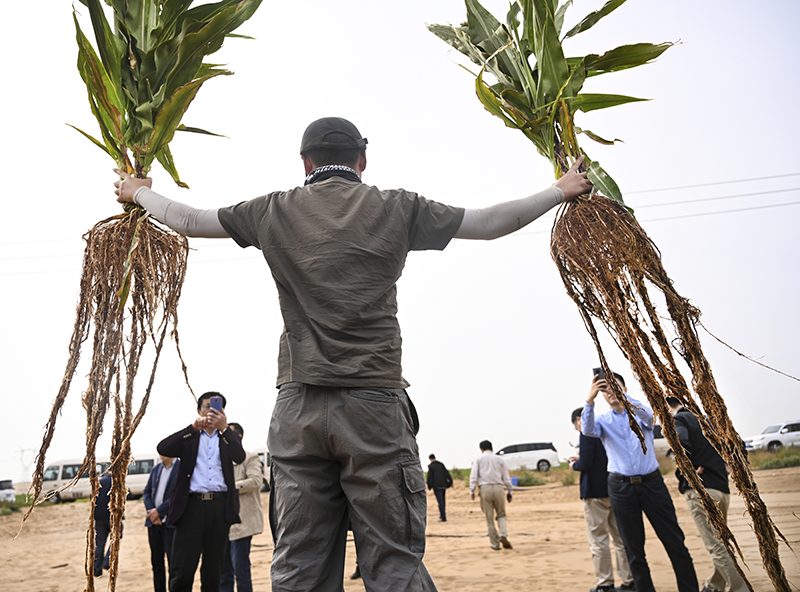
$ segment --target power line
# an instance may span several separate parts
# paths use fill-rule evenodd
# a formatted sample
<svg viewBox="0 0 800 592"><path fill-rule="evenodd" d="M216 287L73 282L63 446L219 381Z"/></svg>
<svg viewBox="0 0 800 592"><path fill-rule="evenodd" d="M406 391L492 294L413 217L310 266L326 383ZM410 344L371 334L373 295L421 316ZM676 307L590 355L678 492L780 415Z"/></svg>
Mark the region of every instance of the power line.
<svg viewBox="0 0 800 592"><path fill-rule="evenodd" d="M635 209L637 210L647 208L686 204L721 200L738 198L787 192L800 190L800 187L775 190L724 196L679 201L653 204L638 205Z"/></svg>
<svg viewBox="0 0 800 592"><path fill-rule="evenodd" d="M790 174L776 175L744 179L714 182L699 184L672 187L664 188L639 190L635 191L627 191L626 194L632 194L667 191L703 187L755 181L768 180L796 176L800 176L800 173L788 173Z"/></svg>

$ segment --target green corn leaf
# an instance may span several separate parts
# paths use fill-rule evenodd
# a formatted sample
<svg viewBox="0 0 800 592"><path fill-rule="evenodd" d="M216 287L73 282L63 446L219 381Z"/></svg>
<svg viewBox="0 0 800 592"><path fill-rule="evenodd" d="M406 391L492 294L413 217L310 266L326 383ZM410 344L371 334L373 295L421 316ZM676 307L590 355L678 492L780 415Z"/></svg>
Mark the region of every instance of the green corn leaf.
<svg viewBox="0 0 800 592"><path fill-rule="evenodd" d="M92 136L77 127L70 124L65 124L81 133L85 137L91 141L110 156L116 160L118 160L115 155L112 155L108 148L101 142Z"/></svg>
<svg viewBox="0 0 800 592"><path fill-rule="evenodd" d="M617 8L623 4L626 0L609 0L600 10L592 12L588 15L577 25L570 30L563 38L566 39L587 30L596 24L600 20L612 12Z"/></svg>
<svg viewBox="0 0 800 592"><path fill-rule="evenodd" d="M583 93L572 100L572 106L573 110L579 110L586 112L613 107L619 105L635 102L645 101L650 100L622 95Z"/></svg>
<svg viewBox="0 0 800 592"><path fill-rule="evenodd" d="M205 56L212 54L220 49L226 35L250 18L263 0L242 0L213 15L207 23L199 31L185 35L178 47L177 62L167 78L166 82L157 93L157 97L160 101L167 97L171 97L176 90L194 80Z"/></svg>
<svg viewBox="0 0 800 592"><path fill-rule="evenodd" d="M612 145L618 142L623 142L619 139L612 140L608 140L603 138L589 130L585 130L577 127L575 127L575 132L578 134L583 134L587 136L593 140L601 144L606 145Z"/></svg>
<svg viewBox="0 0 800 592"><path fill-rule="evenodd" d="M548 0L523 0L523 9L526 20L532 17L532 21L525 23L527 37L534 40L532 48L537 60L538 80L536 103L537 107L555 101L561 89L568 80L570 73L555 26L555 17Z"/></svg>
<svg viewBox="0 0 800 592"><path fill-rule="evenodd" d="M101 129L107 130L119 143L124 135L124 124L123 117L124 107L116 93L116 88L90 43L83 33L77 21L77 16L72 14L76 28L76 37L79 48L78 68L91 96L96 103L97 109L95 114Z"/></svg>
<svg viewBox="0 0 800 592"><path fill-rule="evenodd" d="M175 129L178 131L194 133L224 138L230 138L224 135L213 133L209 131L200 128L194 127L189 127L182 124Z"/></svg>
<svg viewBox="0 0 800 592"><path fill-rule="evenodd" d="M624 205L624 203L621 192L615 181L602 169L598 161L592 161L588 168L588 178L592 183L603 195Z"/></svg>
<svg viewBox="0 0 800 592"><path fill-rule="evenodd" d="M601 56L592 55L584 57L588 76L596 75L604 73L618 71L646 64L660 56L665 51L674 44L667 42L661 44L641 43L630 45L621 46L607 52Z"/></svg>
<svg viewBox="0 0 800 592"><path fill-rule="evenodd" d="M150 141L141 151L143 155L143 165L148 168L153 159L164 146L171 141L184 113L204 82L211 78L221 75L226 75L226 73L215 73L194 81L178 89L162 106L156 118L152 135Z"/></svg>
<svg viewBox="0 0 800 592"><path fill-rule="evenodd" d="M180 180L180 177L176 168L174 162L169 145L165 145L158 153L157 158L162 167L168 172L177 185L183 188L190 188L187 184Z"/></svg>
<svg viewBox="0 0 800 592"><path fill-rule="evenodd" d="M506 126L517 129L520 127L506 115L500 102L488 86L483 82L483 72L481 72L476 79L476 92L479 99L486 109L489 112L503 120Z"/></svg>
<svg viewBox="0 0 800 592"><path fill-rule="evenodd" d="M114 85L116 94L121 95L121 90L118 85L121 78L121 70L122 58L126 49L125 44L111 29L99 0L84 0L88 7L99 55L111 81Z"/></svg>

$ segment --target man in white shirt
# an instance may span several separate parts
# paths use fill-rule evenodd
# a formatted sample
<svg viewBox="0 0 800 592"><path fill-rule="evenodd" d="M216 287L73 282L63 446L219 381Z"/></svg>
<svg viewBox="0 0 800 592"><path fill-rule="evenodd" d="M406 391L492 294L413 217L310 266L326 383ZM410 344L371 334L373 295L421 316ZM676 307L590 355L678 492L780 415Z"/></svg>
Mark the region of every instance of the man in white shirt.
<svg viewBox="0 0 800 592"><path fill-rule="evenodd" d="M512 486L508 469L503 459L493 453L493 447L491 441L485 440L479 444L481 455L473 463L470 476L470 495L474 501L476 486L480 489L481 506L486 518L491 547L495 551L502 547L510 550L512 546L508 539L507 521L505 507L506 500L510 503L512 499ZM504 486L507 491L504 497ZM497 529L495 525L495 518L497 522Z"/></svg>

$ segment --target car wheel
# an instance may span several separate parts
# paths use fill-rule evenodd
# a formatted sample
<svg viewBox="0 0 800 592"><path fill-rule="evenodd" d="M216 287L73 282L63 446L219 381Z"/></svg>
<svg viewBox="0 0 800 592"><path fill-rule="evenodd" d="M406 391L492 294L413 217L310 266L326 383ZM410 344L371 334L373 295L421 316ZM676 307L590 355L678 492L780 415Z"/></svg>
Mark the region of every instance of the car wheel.
<svg viewBox="0 0 800 592"><path fill-rule="evenodd" d="M767 447L768 451L773 452L777 452L782 448L782 444L780 442L774 441L769 443Z"/></svg>
<svg viewBox="0 0 800 592"><path fill-rule="evenodd" d="M666 456L668 459L672 459L674 457L674 453L671 449L667 451Z"/></svg>
<svg viewBox="0 0 800 592"><path fill-rule="evenodd" d="M541 472L548 472L551 466L550 463L546 460L540 460L537 464L537 470Z"/></svg>
<svg viewBox="0 0 800 592"><path fill-rule="evenodd" d="M59 494L57 493L46 500L53 504L57 504L62 502L62 500Z"/></svg>

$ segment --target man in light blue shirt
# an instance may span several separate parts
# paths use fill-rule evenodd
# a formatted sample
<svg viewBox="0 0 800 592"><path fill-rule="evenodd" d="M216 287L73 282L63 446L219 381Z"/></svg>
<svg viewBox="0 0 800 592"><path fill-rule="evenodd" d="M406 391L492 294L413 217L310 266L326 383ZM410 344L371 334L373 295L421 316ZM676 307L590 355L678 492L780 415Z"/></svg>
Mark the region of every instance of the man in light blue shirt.
<svg viewBox="0 0 800 592"><path fill-rule="evenodd" d="M654 451L653 412L647 405L628 396L624 380L619 374L614 373L620 393L624 394L633 408L636 421L645 437L646 453L642 451L641 443L629 424L629 419L616 393L604 378L594 377L581 417L582 434L602 439L608 458L608 489L612 510L615 516L638 592L655 592L645 554L645 536L642 512L646 515L669 556L680 592L698 592L698 582L692 559L684 543L684 535L678 524L673 503L659 470ZM595 416L594 401L601 392L611 409L602 415Z"/></svg>

